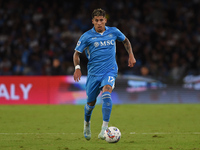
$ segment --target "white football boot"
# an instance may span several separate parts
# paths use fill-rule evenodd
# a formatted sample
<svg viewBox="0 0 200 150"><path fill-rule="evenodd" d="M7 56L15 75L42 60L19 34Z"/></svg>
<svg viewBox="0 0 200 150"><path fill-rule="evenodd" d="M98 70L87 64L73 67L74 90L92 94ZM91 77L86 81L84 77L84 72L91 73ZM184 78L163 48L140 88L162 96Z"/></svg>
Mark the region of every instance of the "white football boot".
<svg viewBox="0 0 200 150"><path fill-rule="evenodd" d="M105 130L109 127L104 127L103 125L100 133L99 132L98 138L104 140L105 138L104 134Z"/></svg>
<svg viewBox="0 0 200 150"><path fill-rule="evenodd" d="M91 138L91 134L90 125L90 121L87 125L85 121L84 120L84 133L83 131L84 135L84 136L86 140L90 140Z"/></svg>

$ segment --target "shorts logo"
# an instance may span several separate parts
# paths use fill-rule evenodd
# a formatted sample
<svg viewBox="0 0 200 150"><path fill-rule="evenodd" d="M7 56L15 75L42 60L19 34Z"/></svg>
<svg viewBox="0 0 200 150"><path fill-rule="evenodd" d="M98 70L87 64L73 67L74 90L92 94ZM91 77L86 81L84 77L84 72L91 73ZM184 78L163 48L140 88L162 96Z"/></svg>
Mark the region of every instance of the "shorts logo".
<svg viewBox="0 0 200 150"><path fill-rule="evenodd" d="M99 45L98 41L97 43L96 41L94 44L95 47L98 47Z"/></svg>

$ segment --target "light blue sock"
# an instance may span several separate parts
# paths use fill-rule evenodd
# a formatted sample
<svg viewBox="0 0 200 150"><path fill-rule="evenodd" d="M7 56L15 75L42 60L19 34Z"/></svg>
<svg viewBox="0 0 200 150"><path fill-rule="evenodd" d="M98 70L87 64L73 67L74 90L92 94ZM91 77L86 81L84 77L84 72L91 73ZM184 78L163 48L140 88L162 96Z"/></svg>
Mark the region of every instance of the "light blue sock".
<svg viewBox="0 0 200 150"><path fill-rule="evenodd" d="M84 109L85 115L85 121L88 122L89 122L91 118L92 110L93 110L95 106L90 106L87 104L86 104Z"/></svg>
<svg viewBox="0 0 200 150"><path fill-rule="evenodd" d="M112 108L112 106L111 93L109 92L104 92L103 94L102 92L102 97L103 103L102 107L103 121L109 122Z"/></svg>

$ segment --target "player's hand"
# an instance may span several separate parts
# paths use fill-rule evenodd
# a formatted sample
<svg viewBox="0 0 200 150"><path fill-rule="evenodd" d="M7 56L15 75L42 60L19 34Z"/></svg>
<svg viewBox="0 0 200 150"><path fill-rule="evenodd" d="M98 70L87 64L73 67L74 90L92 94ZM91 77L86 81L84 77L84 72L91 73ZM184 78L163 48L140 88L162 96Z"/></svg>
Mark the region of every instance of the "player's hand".
<svg viewBox="0 0 200 150"><path fill-rule="evenodd" d="M80 69L76 69L74 73L74 78L75 82L79 82L80 78L81 78L82 74Z"/></svg>
<svg viewBox="0 0 200 150"><path fill-rule="evenodd" d="M129 56L128 63L129 68L130 67L134 67L135 63L136 65L136 60L133 54L130 54Z"/></svg>

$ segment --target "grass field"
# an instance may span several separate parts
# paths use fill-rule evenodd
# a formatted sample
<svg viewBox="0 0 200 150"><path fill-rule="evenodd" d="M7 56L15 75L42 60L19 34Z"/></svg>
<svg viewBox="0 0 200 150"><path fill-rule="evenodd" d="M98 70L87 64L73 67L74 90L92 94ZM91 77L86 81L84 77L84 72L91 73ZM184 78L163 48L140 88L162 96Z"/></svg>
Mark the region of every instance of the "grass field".
<svg viewBox="0 0 200 150"><path fill-rule="evenodd" d="M159 104L155 105L141 104L133 105L114 105L109 126L116 126L122 131L122 136L119 142L114 144L107 143L106 141L99 140L97 137L100 131L102 122L101 105L97 105L94 109L91 122L92 138L90 141L86 141L83 136L83 105L50 105L36 106L28 105L22 106L20 105L0 106L0 150L111 150L115 149L120 150L166 150L170 149L181 150L200 150L200 104Z"/></svg>

